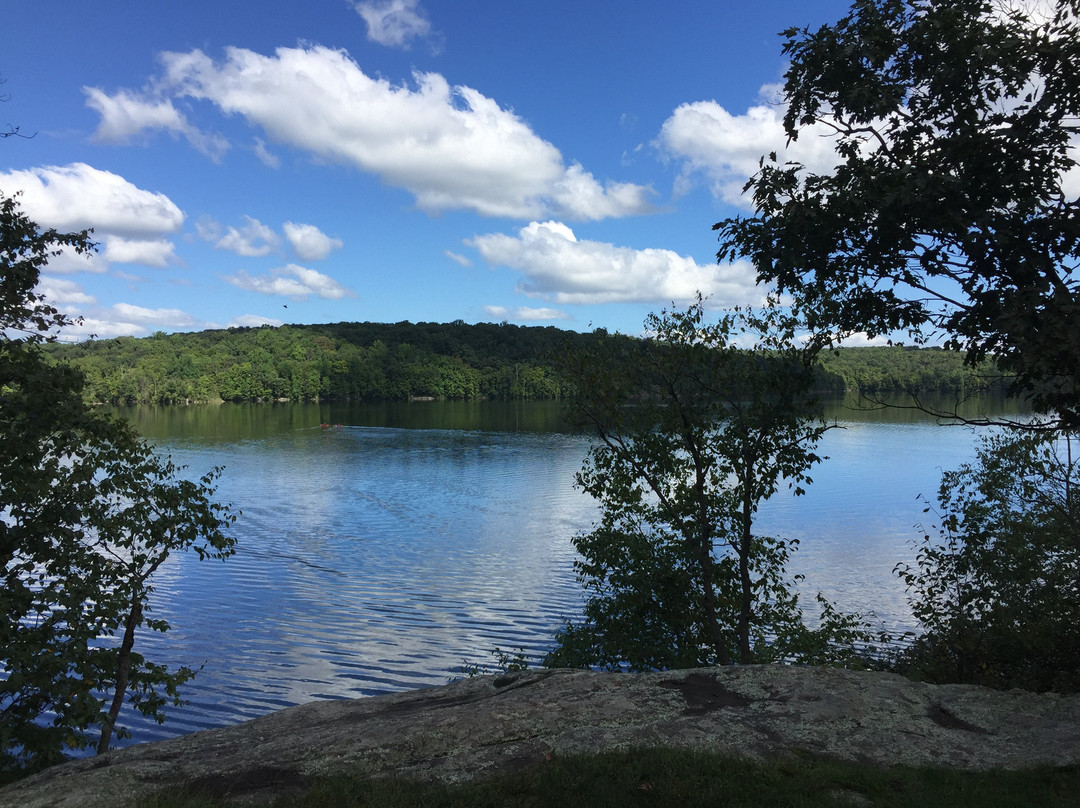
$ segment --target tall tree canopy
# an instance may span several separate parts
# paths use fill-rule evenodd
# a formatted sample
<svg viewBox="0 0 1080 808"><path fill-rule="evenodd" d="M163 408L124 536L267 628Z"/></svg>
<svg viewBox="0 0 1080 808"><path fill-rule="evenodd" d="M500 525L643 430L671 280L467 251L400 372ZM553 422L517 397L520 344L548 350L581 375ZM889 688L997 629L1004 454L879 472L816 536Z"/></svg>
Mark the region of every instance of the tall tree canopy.
<svg viewBox="0 0 1080 808"><path fill-rule="evenodd" d="M760 505L784 487L800 495L818 461L813 449L827 426L819 416L814 391L816 345L798 343L795 319L777 307L729 312L708 325L700 302L685 313L652 314L644 325L653 338L636 343L617 342L568 360L580 392L574 403L581 422L595 431L598 439L577 477L578 486L597 500L602 514L595 528L574 538L581 559L574 563L587 594L583 621L565 626L545 664L642 670L796 659L805 662L854 662L854 642L867 639L856 617L839 614L824 601L819 630L808 629L784 566L796 542L759 533L754 522Z"/></svg>
<svg viewBox="0 0 1080 808"><path fill-rule="evenodd" d="M756 263L759 278L799 297L814 329L881 333L905 329L920 339L942 334L972 362L993 355L1038 409L1055 414L1061 424L1080 425L1080 201L1077 197L1077 139L1080 132L1080 1L1063 0L1029 3L998 0L859 0L840 22L820 29L786 30L785 128L791 140L827 132L835 138L836 166L823 174L769 155L748 185L757 214L718 222L721 261L745 257Z"/></svg>
<svg viewBox="0 0 1080 808"><path fill-rule="evenodd" d="M235 541L224 532L235 517L228 507L212 501L217 469L195 481L183 479L177 466L160 457L123 422L106 417L83 403L81 374L71 368L51 362L40 346L69 321L35 291L40 269L64 246L84 253L94 248L87 233L62 234L40 229L19 210L16 200L0 196L0 616L0 782L62 759L64 750L87 747L93 733L98 751L107 750L113 736L125 732L117 723L124 697L145 714L162 720L164 703L177 700L177 687L194 673L185 667L173 672L142 657L133 649L138 629L166 631L169 624L149 613L154 573L172 552L189 549L203 558L230 556Z"/></svg>

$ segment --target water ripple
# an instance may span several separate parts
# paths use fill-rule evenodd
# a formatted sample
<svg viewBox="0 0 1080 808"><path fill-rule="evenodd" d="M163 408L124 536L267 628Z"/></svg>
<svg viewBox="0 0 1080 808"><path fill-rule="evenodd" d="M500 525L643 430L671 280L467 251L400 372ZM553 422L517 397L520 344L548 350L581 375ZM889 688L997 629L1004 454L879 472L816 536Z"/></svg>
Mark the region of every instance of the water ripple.
<svg viewBox="0 0 1080 808"><path fill-rule="evenodd" d="M197 472L225 464L218 496L244 510L235 527L238 553L225 563L199 562L192 556L173 557L159 572L153 612L175 626L169 634L141 636L138 650L159 663L204 667L183 691L190 703L170 711L163 726L127 715L136 742L234 723L311 699L359 697L444 683L467 663L492 665L491 649L542 657L562 619L579 614L583 595L573 575L573 535L593 523L596 507L571 485L589 444L581 435L349 427L333 430L299 429L236 442L161 441L177 461ZM951 467L970 455L970 437L947 431L929 440L914 428L860 423L850 430L833 430L824 449L834 460L821 466L806 497L771 501L760 515L763 530L802 539L791 570L807 575L806 592L823 591L843 608L877 613L901 624L911 617L891 567L911 554L908 544L921 511L914 495L936 489L936 467Z"/></svg>

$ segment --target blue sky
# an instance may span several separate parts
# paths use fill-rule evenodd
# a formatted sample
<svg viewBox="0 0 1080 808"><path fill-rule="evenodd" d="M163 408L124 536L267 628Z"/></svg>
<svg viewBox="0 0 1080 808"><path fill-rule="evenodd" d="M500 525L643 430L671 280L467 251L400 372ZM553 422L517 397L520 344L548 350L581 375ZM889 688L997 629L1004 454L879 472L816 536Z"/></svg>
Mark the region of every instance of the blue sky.
<svg viewBox="0 0 1080 808"><path fill-rule="evenodd" d="M705 292L716 307L760 301L749 265L716 265L713 222L749 209L739 191L762 154L785 147L775 92L785 68L778 32L791 26L818 26L843 17L849 3L829 0L770 0L764 3L505 3L423 0L294 0L34 2L8 3L0 33L0 75L4 80L0 122L32 137L0 140L0 193L22 192L22 207L39 224L65 230L93 227L102 250L90 260L61 255L43 275L40 288L60 308L85 319L69 336L111 337L243 325L361 321L509 322L637 333L646 314ZM812 166L830 165L829 140L803 137L792 156Z"/></svg>

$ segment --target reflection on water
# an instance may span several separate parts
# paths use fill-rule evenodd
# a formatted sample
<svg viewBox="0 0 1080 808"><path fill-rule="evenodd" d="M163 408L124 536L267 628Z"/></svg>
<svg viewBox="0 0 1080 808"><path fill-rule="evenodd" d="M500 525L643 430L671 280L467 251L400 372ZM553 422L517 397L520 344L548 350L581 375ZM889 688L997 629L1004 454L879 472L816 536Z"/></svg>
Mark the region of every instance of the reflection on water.
<svg viewBox="0 0 1080 808"><path fill-rule="evenodd" d="M259 439L284 432L319 426L343 424L386 428L545 433L570 431L565 423L563 406L557 402L543 401L502 402L498 401L417 401L405 403L352 404L347 402L315 403L209 404L185 406L163 406L143 405L110 409L129 419L143 435L152 438L190 437L205 440Z"/></svg>
<svg viewBox="0 0 1080 808"><path fill-rule="evenodd" d="M172 711L162 727L126 716L138 742L231 723L312 699L352 697L445 683L466 661L488 663L492 647L541 656L562 619L580 613L581 593L573 574L573 534L591 525L596 507L571 487L590 440L563 428L558 404L417 402L409 405L234 405L136 409L124 412L148 436L194 474L224 464L218 496L244 511L236 526L238 553L226 562L199 562L192 556L174 557L158 576L153 612L174 625L166 636L141 636L139 649L159 663L205 667L183 691L190 705ZM829 414L844 423L826 434L820 452L832 458L816 469L806 497L776 497L760 514L761 530L801 540L790 572L804 574L807 596L821 591L842 609L874 612L892 628L909 628L912 622L893 566L913 555L914 525L926 519L916 495L935 493L940 472L971 458L973 433L893 411L875 414L834 408Z"/></svg>
<svg viewBox="0 0 1080 808"><path fill-rule="evenodd" d="M468 660L486 662L491 648L518 649L540 656L561 620L579 612L580 594L572 573L572 534L591 521L595 506L572 488L573 475L587 449L587 439L578 435L390 429L353 426L320 428L318 423L250 440L158 439L176 460L196 471L222 462L226 467L218 495L244 510L236 526L238 554L224 563L201 563L192 557L177 558L157 587L156 609L175 626L164 638L146 638L142 647L151 659L206 667L186 689L191 705L172 714L164 727L138 727L137 739L160 737L253 717L273 709L322 697L351 697L444 683Z"/></svg>

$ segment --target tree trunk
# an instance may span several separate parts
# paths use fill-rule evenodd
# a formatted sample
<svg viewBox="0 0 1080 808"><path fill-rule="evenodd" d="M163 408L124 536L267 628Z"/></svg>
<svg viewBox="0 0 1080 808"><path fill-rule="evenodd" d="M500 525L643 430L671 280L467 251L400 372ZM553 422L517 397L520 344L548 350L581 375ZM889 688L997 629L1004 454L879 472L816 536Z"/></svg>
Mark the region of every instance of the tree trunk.
<svg viewBox="0 0 1080 808"><path fill-rule="evenodd" d="M708 624L710 639L716 652L718 664L726 666L732 664L732 660L718 620L713 583L711 547L703 540L699 549L699 560L702 570L702 583L704 590L704 617Z"/></svg>
<svg viewBox="0 0 1080 808"><path fill-rule="evenodd" d="M750 626L753 608L753 595L750 566L752 543L752 502L748 475L744 488L742 513L741 536L738 549L739 561L741 602L738 626L738 637L740 653L741 664L753 664L753 658L750 640Z"/></svg>
<svg viewBox="0 0 1080 808"><path fill-rule="evenodd" d="M130 611L126 621L125 631L117 659L116 681L114 695L109 711L103 724L97 748L97 755L108 751L115 725L125 696L130 674L131 654L134 642L136 628L141 621L142 609L142 601L135 597L132 602Z"/></svg>
<svg viewBox="0 0 1080 808"><path fill-rule="evenodd" d="M713 538L709 517L705 491L706 471L690 437L683 438L691 452L695 467L695 490L698 508L698 528L695 532L698 540L698 559L701 570L701 578L703 590L703 609L710 640L716 653L718 663L725 666L733 664L718 618L713 578L712 542Z"/></svg>

